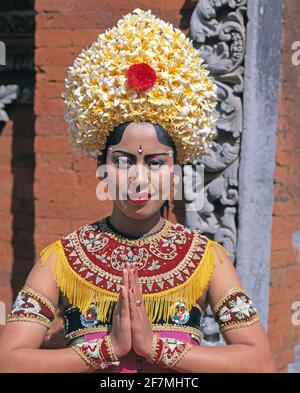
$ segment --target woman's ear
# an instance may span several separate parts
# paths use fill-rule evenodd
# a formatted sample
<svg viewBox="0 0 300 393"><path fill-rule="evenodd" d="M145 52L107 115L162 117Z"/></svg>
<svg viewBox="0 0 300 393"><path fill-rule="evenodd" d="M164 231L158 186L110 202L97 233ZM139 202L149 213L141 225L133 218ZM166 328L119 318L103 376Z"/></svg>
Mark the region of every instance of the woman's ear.
<svg viewBox="0 0 300 393"><path fill-rule="evenodd" d="M104 172L104 174L103 174L103 170L100 169L100 168L103 164L101 158L98 157L96 163L97 167L96 168L96 177L101 181L105 180L106 179L108 175L107 171Z"/></svg>

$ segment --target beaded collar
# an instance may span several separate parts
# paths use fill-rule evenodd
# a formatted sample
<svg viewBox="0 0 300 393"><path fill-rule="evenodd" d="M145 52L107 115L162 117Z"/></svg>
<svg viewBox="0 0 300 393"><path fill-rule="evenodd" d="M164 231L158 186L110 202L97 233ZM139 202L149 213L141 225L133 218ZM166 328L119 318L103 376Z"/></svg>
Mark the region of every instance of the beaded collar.
<svg viewBox="0 0 300 393"><path fill-rule="evenodd" d="M215 265L210 240L198 230L192 230L179 223L174 224L165 219L164 224L160 230L153 234L147 234L136 239L128 239L110 228L105 219L83 226L46 247L40 254L43 264L52 253L56 254L51 267L55 275L56 284L72 305L77 306L81 313L85 313L92 303L95 305L99 321L106 322L110 319L114 304L118 301L123 271L126 262L137 264L139 281L146 310L151 322L159 318L166 320L173 313L178 301L183 302L189 311L206 288Z"/></svg>

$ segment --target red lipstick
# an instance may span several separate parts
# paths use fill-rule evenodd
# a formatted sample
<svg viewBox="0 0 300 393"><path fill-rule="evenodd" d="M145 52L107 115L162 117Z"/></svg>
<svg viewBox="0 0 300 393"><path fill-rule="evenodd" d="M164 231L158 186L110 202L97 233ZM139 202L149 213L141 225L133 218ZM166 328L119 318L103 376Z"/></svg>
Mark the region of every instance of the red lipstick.
<svg viewBox="0 0 300 393"><path fill-rule="evenodd" d="M135 195L137 196L131 197L128 194L128 198L132 203L141 204L145 203L150 199L151 195L150 193L143 193L139 194Z"/></svg>

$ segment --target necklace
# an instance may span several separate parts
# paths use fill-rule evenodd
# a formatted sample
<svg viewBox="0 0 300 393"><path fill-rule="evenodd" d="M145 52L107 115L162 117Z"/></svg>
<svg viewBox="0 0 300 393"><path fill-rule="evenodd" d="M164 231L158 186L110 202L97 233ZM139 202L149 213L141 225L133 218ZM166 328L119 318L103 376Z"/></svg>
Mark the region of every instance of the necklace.
<svg viewBox="0 0 300 393"><path fill-rule="evenodd" d="M163 231L166 226L167 221L165 220L167 219L163 218L163 223L160 229L152 233L146 234L144 234L140 236L136 236L127 234L116 229L111 223L109 219L109 217L106 217L104 221L105 225L115 234L122 238L130 240L146 239L153 236L158 234Z"/></svg>

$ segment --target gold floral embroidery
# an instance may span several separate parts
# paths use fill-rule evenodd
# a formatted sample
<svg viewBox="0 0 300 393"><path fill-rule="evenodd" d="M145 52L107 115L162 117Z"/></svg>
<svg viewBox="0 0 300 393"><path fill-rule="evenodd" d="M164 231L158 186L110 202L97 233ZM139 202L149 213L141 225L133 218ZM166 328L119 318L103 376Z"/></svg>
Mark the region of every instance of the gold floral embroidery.
<svg viewBox="0 0 300 393"><path fill-rule="evenodd" d="M195 255L195 251L202 251L202 249L198 246L206 243L201 238L200 232L196 231L191 245L189 250L182 261L173 269L165 273L156 275L152 277L139 277L140 284L144 284L149 285L149 288L151 288L151 284L156 283L161 283L164 281L169 281L171 287L175 284L171 281L176 277L183 280L181 273L187 266L192 267L196 267L192 260ZM121 277L109 273L92 263L90 259L86 255L83 250L77 235L74 231L70 236L79 259L83 266L98 274L99 276L118 284L119 285L121 282ZM117 290L119 288L117 285Z"/></svg>

